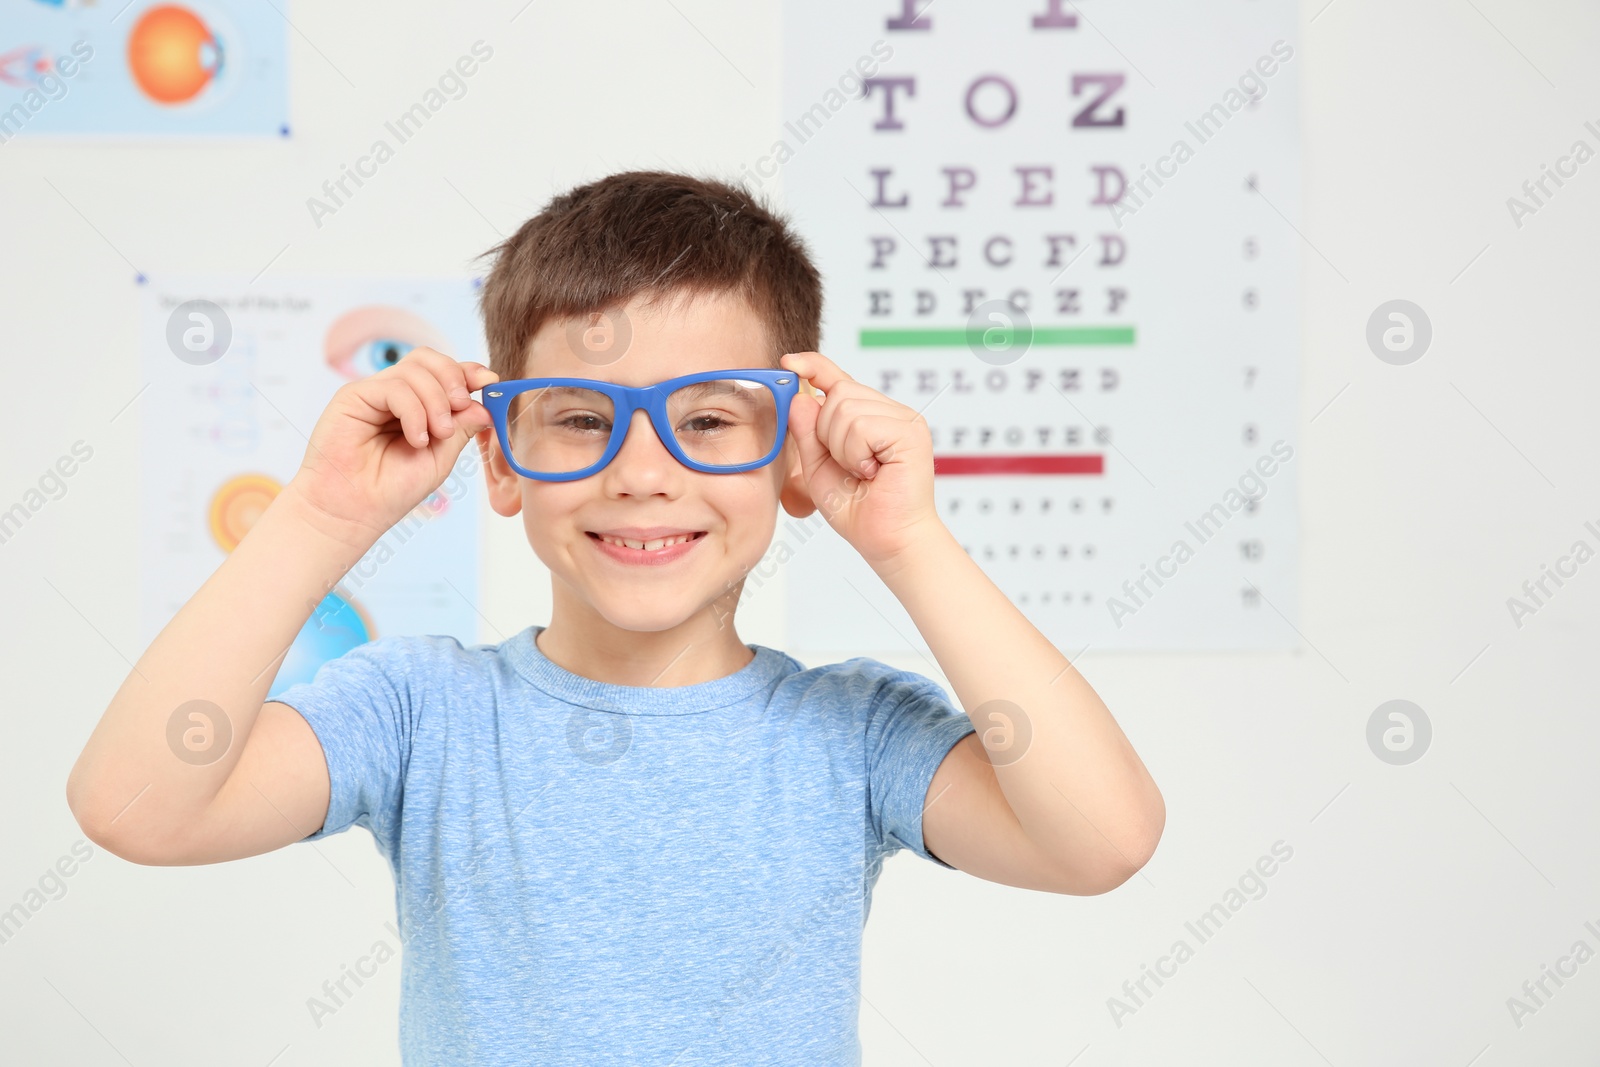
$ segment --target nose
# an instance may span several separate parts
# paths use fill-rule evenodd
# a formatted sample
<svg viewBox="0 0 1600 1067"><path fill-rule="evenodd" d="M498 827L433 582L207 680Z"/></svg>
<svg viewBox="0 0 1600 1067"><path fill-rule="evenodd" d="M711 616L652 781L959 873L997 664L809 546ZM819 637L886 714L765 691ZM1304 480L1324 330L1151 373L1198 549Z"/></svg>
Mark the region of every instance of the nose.
<svg viewBox="0 0 1600 1067"><path fill-rule="evenodd" d="M662 443L647 412L641 409L634 412L621 448L609 464L600 472L608 495L651 495L659 493L675 496L685 469Z"/></svg>

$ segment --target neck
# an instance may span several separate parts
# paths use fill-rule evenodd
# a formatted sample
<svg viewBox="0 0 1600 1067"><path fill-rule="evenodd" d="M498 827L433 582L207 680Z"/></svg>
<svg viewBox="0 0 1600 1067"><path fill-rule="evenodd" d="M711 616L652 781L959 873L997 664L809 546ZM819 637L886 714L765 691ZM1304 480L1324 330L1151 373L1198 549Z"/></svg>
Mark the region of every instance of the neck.
<svg viewBox="0 0 1600 1067"><path fill-rule="evenodd" d="M559 582L554 592L551 622L537 637L538 650L551 662L573 674L599 682L633 687L676 687L712 681L736 672L752 662L754 654L739 638L733 624L730 602L725 613L709 607L668 628L649 632L621 628L559 588Z"/></svg>

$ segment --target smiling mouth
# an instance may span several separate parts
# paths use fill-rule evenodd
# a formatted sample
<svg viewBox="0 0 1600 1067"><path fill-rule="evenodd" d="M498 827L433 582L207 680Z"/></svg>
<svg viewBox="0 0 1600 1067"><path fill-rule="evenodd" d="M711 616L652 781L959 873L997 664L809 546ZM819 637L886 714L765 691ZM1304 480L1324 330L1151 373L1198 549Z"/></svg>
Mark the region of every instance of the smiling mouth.
<svg viewBox="0 0 1600 1067"><path fill-rule="evenodd" d="M697 539L705 535L705 531L680 534L665 538L649 540L637 540L596 533L592 531L585 531L589 537L615 546L647 551L655 551Z"/></svg>

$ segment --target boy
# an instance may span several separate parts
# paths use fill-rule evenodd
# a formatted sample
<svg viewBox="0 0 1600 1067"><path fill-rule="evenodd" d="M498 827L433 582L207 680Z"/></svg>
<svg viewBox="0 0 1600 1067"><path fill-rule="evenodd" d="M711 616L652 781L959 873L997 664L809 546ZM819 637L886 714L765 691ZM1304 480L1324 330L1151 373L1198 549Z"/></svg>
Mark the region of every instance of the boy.
<svg viewBox="0 0 1600 1067"><path fill-rule="evenodd" d="M899 849L1007 885L1057 893L1102 894L1129 878L1155 849L1165 808L1144 766L1094 691L969 559L935 514L930 431L919 414L856 382L817 351L822 287L799 239L742 189L662 172L617 174L559 196L501 246L482 295L492 369L417 348L392 368L341 387L313 431L302 467L231 555L158 636L108 707L67 783L70 807L92 841L135 863L219 863L364 825L392 864L405 942L400 1040L405 1064L858 1064L860 937L883 860ZM447 478L470 438L480 447L495 512L522 516L530 545L553 576L552 619L492 646L435 636L384 636L325 664L314 678L262 703L280 657L325 592L395 523ZM740 642L732 618L745 575L769 547L779 506L801 518L819 509L904 604L982 735L931 680L862 657L809 670L779 651ZM203 700L232 738L211 761L173 759L168 723Z"/></svg>

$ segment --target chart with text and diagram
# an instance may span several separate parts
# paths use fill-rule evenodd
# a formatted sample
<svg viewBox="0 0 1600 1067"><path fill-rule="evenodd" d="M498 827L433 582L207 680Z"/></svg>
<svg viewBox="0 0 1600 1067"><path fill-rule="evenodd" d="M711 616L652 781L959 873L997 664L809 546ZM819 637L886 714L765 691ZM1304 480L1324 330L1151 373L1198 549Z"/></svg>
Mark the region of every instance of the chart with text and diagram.
<svg viewBox="0 0 1600 1067"><path fill-rule="evenodd" d="M141 633L149 643L224 560L302 465L313 429L339 387L390 367L421 345L462 360L484 361L472 279L259 279L159 277L143 285L141 424ZM444 483L385 533L316 604L306 603L307 620L277 669L269 697L313 676L320 665L367 641L393 634L449 634L468 644L476 642L482 469L476 447L469 445Z"/></svg>
<svg viewBox="0 0 1600 1067"><path fill-rule="evenodd" d="M1062 0L935 5L905 0L791 0L785 5L783 121L769 150L740 171L747 184L781 198L825 276L823 352L855 378L925 416L933 434L937 508L944 524L1019 609L1060 649L1278 649L1296 647L1300 236L1299 69L1304 59L1290 0L1231 0L1203 5L1157 0L1077 7ZM927 648L908 615L855 552L815 517L779 524L773 551L787 569L789 639L799 648L847 653Z"/></svg>

